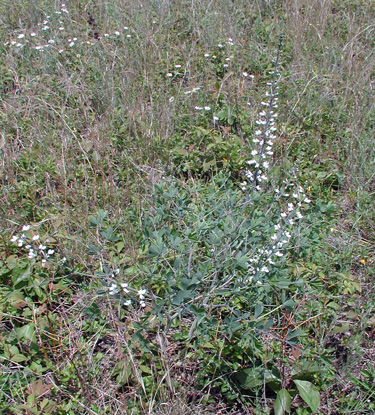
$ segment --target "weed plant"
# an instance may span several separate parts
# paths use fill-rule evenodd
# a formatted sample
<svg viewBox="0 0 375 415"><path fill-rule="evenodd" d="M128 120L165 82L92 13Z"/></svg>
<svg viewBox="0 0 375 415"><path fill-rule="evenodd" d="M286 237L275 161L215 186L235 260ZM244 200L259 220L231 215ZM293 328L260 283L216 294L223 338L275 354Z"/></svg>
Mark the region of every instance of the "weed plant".
<svg viewBox="0 0 375 415"><path fill-rule="evenodd" d="M0 309L1 411L5 413L142 413L256 413L297 414L372 413L373 307L373 212L372 95L374 63L372 33L375 10L369 1L237 1L161 2L150 0L140 2L42 3L4 0L0 5L0 79L0 141L1 163L0 184L1 263ZM274 61L280 32L285 33L280 58Z"/></svg>

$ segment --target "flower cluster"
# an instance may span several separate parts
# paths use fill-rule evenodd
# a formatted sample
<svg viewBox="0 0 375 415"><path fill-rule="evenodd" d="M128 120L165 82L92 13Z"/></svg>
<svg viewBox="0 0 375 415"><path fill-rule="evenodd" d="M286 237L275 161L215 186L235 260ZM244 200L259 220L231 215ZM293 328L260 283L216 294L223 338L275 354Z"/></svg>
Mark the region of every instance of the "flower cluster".
<svg viewBox="0 0 375 415"><path fill-rule="evenodd" d="M223 53L225 46L223 41L223 43L216 44L219 52L215 54L211 54L207 52L204 55L205 58L209 58L211 62L216 65L222 63L222 67L226 71L232 61L233 57L232 55L226 57ZM175 64L173 69L168 70L166 73L166 77L172 80L179 76L183 76L182 65L180 64ZM194 105L194 109L202 114L206 113L211 111L211 106L205 104L203 105ZM187 90L182 93L187 96L197 94L201 87L198 86ZM243 71L242 76L250 80L255 78L255 76ZM233 39L229 37L225 42L226 46L234 46ZM220 118L216 115L211 113L215 124ZM175 97L171 96L168 101L172 104L175 100Z"/></svg>
<svg viewBox="0 0 375 415"><path fill-rule="evenodd" d="M248 269L250 276L248 282L252 282L255 275L270 273L270 266L276 265L279 260L284 257L286 248L287 248L292 237L293 227L303 216L301 209L305 208L311 201L306 195L304 189L292 182L286 184L283 193L279 189L275 189L275 193L280 197L288 198L292 197L291 201L285 204L285 208L281 212L278 220L274 227L274 231L268 248L259 248L255 254L249 260L248 265ZM292 194L288 193L292 190Z"/></svg>
<svg viewBox="0 0 375 415"><path fill-rule="evenodd" d="M42 262L42 266L44 266L51 256L55 255L55 250L46 246L50 242L47 238L42 242L40 235L31 231L31 225L24 225L22 228L22 234L19 236L14 234L11 238L10 241L18 246L22 252L27 252L27 258L31 260L36 258L38 259L40 258ZM63 258L62 262L65 262L67 260Z"/></svg>
<svg viewBox="0 0 375 415"><path fill-rule="evenodd" d="M276 200L280 200L283 207L276 223L274 226L274 230L267 247L259 248L252 257L248 260L249 282L258 277L257 283L261 284L260 276L270 273L271 266L275 265L285 256L285 251L292 237L293 227L303 216L301 209L311 202L305 193L304 189L293 180L287 181L284 180L282 190L276 188L274 191ZM241 183L242 190L248 192L255 190L260 191L262 184L268 181L267 173L271 165L274 153L273 148L277 130L276 126L278 102L278 95L277 86L278 78L277 69L279 52L275 69L271 74L273 74L272 82L267 82L267 86L271 89L266 94L268 101L261 102L263 107L256 122L256 128L252 142L256 145L251 152L252 158L246 162L248 166L245 172L246 180Z"/></svg>
<svg viewBox="0 0 375 415"><path fill-rule="evenodd" d="M112 281L108 287L108 291L109 295L113 296L119 294L120 294L124 297L122 303L122 304L126 306L130 306L133 301L138 301L141 308L146 308L145 295L148 292L144 289L136 290L130 287L128 283L124 282L123 283L119 283ZM116 269L110 276L114 279L120 273L120 269ZM128 297L133 297L133 299L131 298ZM137 297L137 300L134 298Z"/></svg>
<svg viewBox="0 0 375 415"><path fill-rule="evenodd" d="M263 108L259 115L259 119L256 122L256 130L254 134L253 142L255 146L251 152L252 158L246 162L248 166L245 172L246 179L241 184L242 190L245 191L254 188L260 191L261 187L261 183L268 181L267 173L270 167L273 154L274 154L273 149L274 141L276 137L275 133L277 130L275 125L278 114L277 115L278 101L278 93L276 87L276 73L273 82L268 82L267 85L271 87L271 92L265 95L270 98L267 102L262 101Z"/></svg>
<svg viewBox="0 0 375 415"><path fill-rule="evenodd" d="M66 32L66 27L72 22L67 20L69 12L65 4L63 3L60 9L56 10L53 15L47 15L43 22L39 22L36 27L28 32L24 30L20 33L15 34L14 38L9 40L4 43L4 46L14 47L19 50L28 45L28 47L37 51L42 52L52 48L61 54L72 48L78 43L85 45L91 45L95 44L95 40L101 40L104 38L110 38L114 39L118 38L123 34L126 39L132 38L129 27L125 26L124 25L123 30L115 30L112 34L108 33L104 33L102 37L100 36L94 39L80 39L77 37L67 37Z"/></svg>

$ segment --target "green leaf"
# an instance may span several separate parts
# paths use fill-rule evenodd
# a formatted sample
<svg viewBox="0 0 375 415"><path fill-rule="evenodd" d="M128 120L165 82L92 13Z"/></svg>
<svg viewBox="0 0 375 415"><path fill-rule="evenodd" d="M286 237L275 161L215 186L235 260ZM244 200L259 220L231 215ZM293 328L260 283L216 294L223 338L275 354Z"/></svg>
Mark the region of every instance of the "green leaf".
<svg viewBox="0 0 375 415"><path fill-rule="evenodd" d="M255 368L247 368L239 371L235 376L238 381L240 384L241 388L245 389L246 390L251 390L262 385L264 382L263 374L261 368L257 367L253 367Z"/></svg>
<svg viewBox="0 0 375 415"><path fill-rule="evenodd" d="M193 296L193 294L192 290L179 290L177 294L172 300L172 303L175 305L179 305L186 300L190 300Z"/></svg>
<svg viewBox="0 0 375 415"><path fill-rule="evenodd" d="M253 319L251 320L255 320L262 314L263 310L263 305L261 304L257 304L257 306L255 307Z"/></svg>
<svg viewBox="0 0 375 415"><path fill-rule="evenodd" d="M291 409L291 397L289 393L286 389L282 389L277 393L277 397L274 404L274 415L284 415L286 411L287 412L289 413Z"/></svg>
<svg viewBox="0 0 375 415"><path fill-rule="evenodd" d="M296 385L298 389L299 393L301 397L307 404L313 412L317 411L320 405L320 395L319 391L316 386L311 383L312 382L301 380L293 380Z"/></svg>
<svg viewBox="0 0 375 415"><path fill-rule="evenodd" d="M242 253L238 253L236 257L236 265L244 269L247 269L248 267L248 257L245 255L240 254Z"/></svg>
<svg viewBox="0 0 375 415"><path fill-rule="evenodd" d="M28 358L21 354L16 354L10 359L14 362L18 362L17 363L23 362L28 360Z"/></svg>
<svg viewBox="0 0 375 415"><path fill-rule="evenodd" d="M203 165L203 171L206 172L213 166L217 163L216 162L214 159L207 162L204 162Z"/></svg>
<svg viewBox="0 0 375 415"><path fill-rule="evenodd" d="M31 274L31 270L29 265L25 266L27 267L21 268L15 268L13 271L13 275L12 279L14 287L15 287L21 282L29 278Z"/></svg>
<svg viewBox="0 0 375 415"><path fill-rule="evenodd" d="M16 329L17 335L20 340L24 339L27 340L32 340L33 336L34 338L35 330L34 325L31 323Z"/></svg>

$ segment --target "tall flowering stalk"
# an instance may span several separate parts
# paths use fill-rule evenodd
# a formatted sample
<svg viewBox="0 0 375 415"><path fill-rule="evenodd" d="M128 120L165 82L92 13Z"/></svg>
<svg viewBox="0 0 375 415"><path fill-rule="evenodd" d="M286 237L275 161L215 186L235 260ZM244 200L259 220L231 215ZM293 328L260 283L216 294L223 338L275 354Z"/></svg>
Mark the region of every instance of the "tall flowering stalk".
<svg viewBox="0 0 375 415"><path fill-rule="evenodd" d="M253 158L247 162L249 167L245 172L247 180L242 183L242 189L250 194L255 189L260 191L260 184L268 179L266 173L270 166L270 162L268 159L273 156L273 150L276 128L275 123L278 115L276 111L277 108L278 94L276 86L278 78L278 67L280 58L282 42L281 36L280 39L272 82L268 82L267 85L271 87L270 93L265 93L269 98L268 102L262 102L262 105L266 108L260 112L260 118L256 121L257 129L252 142L259 146L259 150L255 149L252 150L251 154Z"/></svg>
<svg viewBox="0 0 375 415"><path fill-rule="evenodd" d="M246 194L246 200L242 208L242 214L251 201L251 196L253 192L262 190L262 184L268 181L267 173L272 163L274 141L276 137L276 126L278 102L278 93L277 89L278 73L282 43L282 36L280 40L273 74L272 82L266 83L270 88L270 92L265 92L268 100L261 103L264 108L260 113L260 116L256 123L257 128L254 134L253 142L256 146L251 152L252 158L247 163L248 167L245 171L246 180L241 183L241 188ZM293 178L288 181L284 181L284 190L274 189L275 197L277 201L284 197L288 198L291 196L289 201L281 211L276 223L274 225L274 232L270 236L270 240L267 246L260 247L253 251L252 255L248 262L248 267L249 275L248 282L253 281L254 277L260 285L265 274L269 274L272 266L277 264L284 256L284 252L289 243L293 233L293 228L297 221L303 218L301 211L303 204L311 203L301 186L295 184Z"/></svg>

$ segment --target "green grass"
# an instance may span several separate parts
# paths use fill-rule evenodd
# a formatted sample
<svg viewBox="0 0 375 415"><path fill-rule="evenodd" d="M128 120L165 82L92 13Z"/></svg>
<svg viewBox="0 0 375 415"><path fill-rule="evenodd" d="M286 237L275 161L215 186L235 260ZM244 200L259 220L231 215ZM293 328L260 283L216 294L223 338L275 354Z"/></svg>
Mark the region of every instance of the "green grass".
<svg viewBox="0 0 375 415"><path fill-rule="evenodd" d="M372 95L374 71L373 32L375 5L364 1L211 1L75 2L66 5L68 14L56 2L3 1L0 5L0 153L0 366L1 413L112 414L248 413L255 414L282 413L279 399L291 397L291 414L313 414L314 396L320 395L319 414L369 414L374 412L373 380L375 292L372 285L374 237L374 108ZM283 38L278 79L278 121L269 180L259 197L251 191L244 207L241 186L254 145L256 125L274 68L280 34ZM275 197L274 189L284 187L283 179L302 186L312 202L299 225L287 228L293 235L282 260L256 287L248 276L248 260L268 244L280 215L292 200ZM45 264L9 240L27 224L32 225L27 238L40 234L40 241L55 251ZM128 282L130 294L109 295L110 285ZM297 388L298 379L310 382L307 397ZM145 307L141 306L140 289L147 288ZM122 304L131 297L132 307Z"/></svg>

